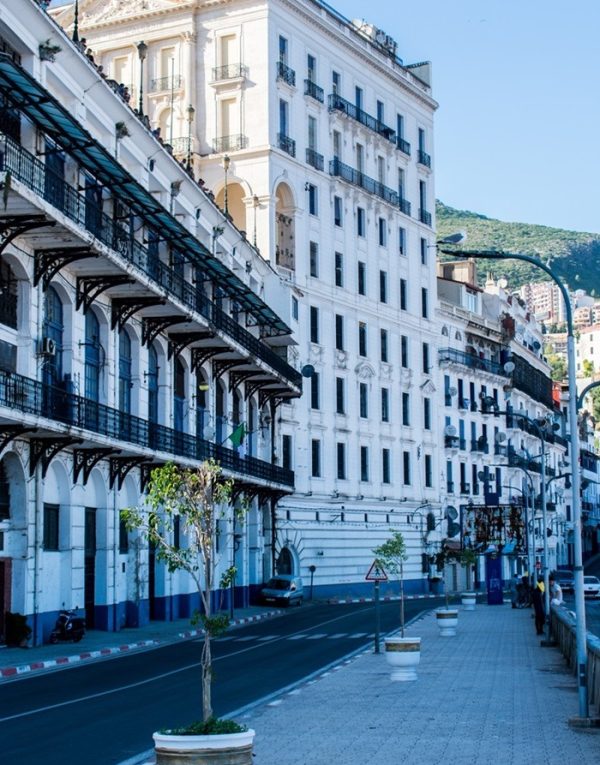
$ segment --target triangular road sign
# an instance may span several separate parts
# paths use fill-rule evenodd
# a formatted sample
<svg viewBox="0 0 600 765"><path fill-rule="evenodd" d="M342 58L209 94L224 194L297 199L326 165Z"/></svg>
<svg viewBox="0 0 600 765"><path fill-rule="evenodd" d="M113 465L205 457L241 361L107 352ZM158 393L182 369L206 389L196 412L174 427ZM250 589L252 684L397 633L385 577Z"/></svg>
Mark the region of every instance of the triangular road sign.
<svg viewBox="0 0 600 765"><path fill-rule="evenodd" d="M371 565L367 574L365 578L368 581L388 581L388 577L381 563L376 559L375 559Z"/></svg>

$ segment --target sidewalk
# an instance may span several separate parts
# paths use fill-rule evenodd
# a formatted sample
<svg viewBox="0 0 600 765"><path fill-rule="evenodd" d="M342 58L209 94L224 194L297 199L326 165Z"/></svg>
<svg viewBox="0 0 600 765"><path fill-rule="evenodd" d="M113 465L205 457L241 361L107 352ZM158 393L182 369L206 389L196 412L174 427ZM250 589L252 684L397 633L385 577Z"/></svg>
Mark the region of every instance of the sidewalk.
<svg viewBox="0 0 600 765"><path fill-rule="evenodd" d="M10 648L0 647L0 683L26 673L48 670L85 661L104 659L116 654L146 649L186 639L201 634L200 629L191 629L190 620L186 618L171 622L153 622L144 627L124 629L118 632L110 632L94 630L88 631L80 643L60 643L56 645L46 645L29 648ZM282 612L276 609L257 606L236 610L232 626L237 626L275 616Z"/></svg>

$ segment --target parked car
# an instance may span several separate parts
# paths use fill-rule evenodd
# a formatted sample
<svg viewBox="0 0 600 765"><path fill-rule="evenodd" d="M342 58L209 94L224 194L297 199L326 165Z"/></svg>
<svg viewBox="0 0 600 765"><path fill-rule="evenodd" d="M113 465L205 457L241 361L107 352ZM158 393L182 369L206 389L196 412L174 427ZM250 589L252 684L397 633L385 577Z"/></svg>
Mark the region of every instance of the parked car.
<svg viewBox="0 0 600 765"><path fill-rule="evenodd" d="M574 577L573 572L569 570L560 569L555 572L557 584L559 584L563 591L574 591Z"/></svg>
<svg viewBox="0 0 600 765"><path fill-rule="evenodd" d="M273 603L285 606L289 606L294 604L301 605L304 596L302 580L300 577L288 575L277 575L269 580L265 586L261 591L261 597L264 603Z"/></svg>
<svg viewBox="0 0 600 765"><path fill-rule="evenodd" d="M593 576L584 576L584 581L583 586L584 596L595 597L600 597L600 578Z"/></svg>

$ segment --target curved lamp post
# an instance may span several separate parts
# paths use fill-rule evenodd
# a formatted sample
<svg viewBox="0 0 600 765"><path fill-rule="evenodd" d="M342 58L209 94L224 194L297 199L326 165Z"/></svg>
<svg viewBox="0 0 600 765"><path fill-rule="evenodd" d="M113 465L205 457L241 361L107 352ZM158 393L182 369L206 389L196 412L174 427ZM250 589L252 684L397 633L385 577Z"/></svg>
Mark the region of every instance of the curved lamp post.
<svg viewBox="0 0 600 765"><path fill-rule="evenodd" d="M567 324L567 366L568 376L570 439L571 459L573 467L572 474L573 497L572 502L573 527L574 531L574 576L577 668L579 711L580 718L584 719L589 718L589 705L587 685L586 614L583 587L583 577L580 488L581 483L579 471L575 469L576 461L579 457L579 434L577 421L578 401L576 382L575 341L573 326L573 314L568 290L551 268L537 258L521 253L509 253L494 250L474 251L451 249L440 249L443 253L455 257L481 259L506 260L518 260L526 262L544 271L558 286L564 301Z"/></svg>
<svg viewBox="0 0 600 765"><path fill-rule="evenodd" d="M137 44L138 55L140 63L140 87L138 109L139 115L141 119L144 115L143 108L143 68L144 62L147 56L148 47L143 40Z"/></svg>

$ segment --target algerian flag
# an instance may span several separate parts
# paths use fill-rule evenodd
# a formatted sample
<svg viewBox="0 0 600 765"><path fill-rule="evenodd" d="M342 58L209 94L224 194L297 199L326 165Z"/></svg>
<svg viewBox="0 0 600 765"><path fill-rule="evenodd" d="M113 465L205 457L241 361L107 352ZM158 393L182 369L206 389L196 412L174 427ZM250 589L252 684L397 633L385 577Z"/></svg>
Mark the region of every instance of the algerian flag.
<svg viewBox="0 0 600 765"><path fill-rule="evenodd" d="M230 440L234 448L239 448L243 441L245 434L245 425L243 422L238 425L228 437L228 440Z"/></svg>

